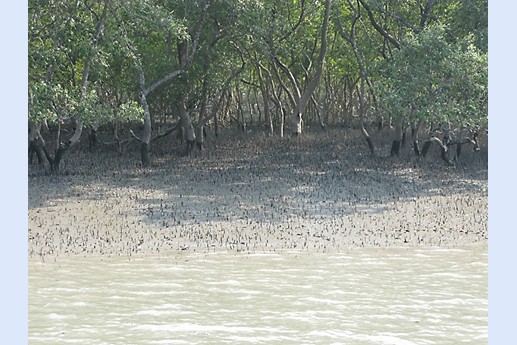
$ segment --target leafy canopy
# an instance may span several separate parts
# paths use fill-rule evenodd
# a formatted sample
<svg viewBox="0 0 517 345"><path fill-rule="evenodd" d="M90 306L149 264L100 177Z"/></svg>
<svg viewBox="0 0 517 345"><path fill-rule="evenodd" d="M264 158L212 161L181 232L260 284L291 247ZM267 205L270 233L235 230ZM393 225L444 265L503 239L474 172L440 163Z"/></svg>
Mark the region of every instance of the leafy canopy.
<svg viewBox="0 0 517 345"><path fill-rule="evenodd" d="M485 124L487 120L487 98L488 70L487 55L482 53L473 43L473 36L467 36L463 39L454 43L448 42L446 38L446 27L439 25L434 25L417 34L409 33L402 41L402 48L394 52L392 57L377 64L375 71L377 75L376 91L379 97L379 111L385 112L394 117L410 121L421 119L429 121L447 122L463 125Z"/></svg>

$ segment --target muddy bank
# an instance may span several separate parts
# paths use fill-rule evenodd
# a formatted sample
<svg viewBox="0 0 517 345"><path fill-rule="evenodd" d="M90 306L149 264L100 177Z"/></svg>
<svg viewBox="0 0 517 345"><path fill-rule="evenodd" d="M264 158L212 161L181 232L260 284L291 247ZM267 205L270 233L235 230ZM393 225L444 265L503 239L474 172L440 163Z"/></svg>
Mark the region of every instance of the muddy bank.
<svg viewBox="0 0 517 345"><path fill-rule="evenodd" d="M179 155L181 148L174 140L154 150L153 167L145 169L138 168L138 155L130 153L119 155L111 150L70 154L63 163L61 176L49 176L36 166L29 167L29 256L35 258L66 255L117 255L166 254L183 250L196 251L228 250L233 251L276 251L293 250L322 252L343 251L357 246L380 247L420 245L450 247L470 245L486 246L488 241L488 180L486 150L464 154L456 167L445 167L436 151L423 160L412 156L408 147L398 158L388 157L388 144L378 139L378 156L368 157L366 144L338 130L308 134L302 139L272 139L260 134L239 134L226 141L214 139L203 153L187 156Z"/></svg>

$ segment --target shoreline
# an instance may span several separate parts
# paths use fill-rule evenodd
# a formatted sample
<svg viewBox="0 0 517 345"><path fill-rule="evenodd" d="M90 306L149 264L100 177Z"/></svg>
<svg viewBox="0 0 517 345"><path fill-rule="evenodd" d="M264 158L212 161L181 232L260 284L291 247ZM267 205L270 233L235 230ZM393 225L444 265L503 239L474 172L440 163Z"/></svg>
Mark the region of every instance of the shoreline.
<svg viewBox="0 0 517 345"><path fill-rule="evenodd" d="M258 151L254 141L243 147L241 142L235 142L233 150L215 148L195 157L157 157L152 168L145 169L128 166L127 158L108 153L95 153L95 161L83 164L93 157L80 152L70 156L68 165L77 169L61 176L48 176L36 173L29 177L28 243L29 259L73 255L162 255L185 251L208 252L216 250L242 252L337 252L357 247L375 247L380 248L425 246L450 248L474 245L488 246L488 171L473 159L456 168L443 167L438 160L394 159L387 157L366 157L354 151L351 145L337 145L330 135L322 139L315 136L302 141L282 141Z"/></svg>

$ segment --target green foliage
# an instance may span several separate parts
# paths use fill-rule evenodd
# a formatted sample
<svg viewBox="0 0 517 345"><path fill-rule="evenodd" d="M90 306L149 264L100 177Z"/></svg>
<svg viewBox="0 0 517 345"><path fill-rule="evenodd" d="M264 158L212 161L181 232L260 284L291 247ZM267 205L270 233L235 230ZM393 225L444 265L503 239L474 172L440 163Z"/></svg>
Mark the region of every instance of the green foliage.
<svg viewBox="0 0 517 345"><path fill-rule="evenodd" d="M29 117L32 121L37 122L45 120L51 123L55 123L63 121L74 109L74 101L67 89L63 88L60 84L48 84L44 82L37 83L29 83Z"/></svg>
<svg viewBox="0 0 517 345"><path fill-rule="evenodd" d="M428 121L449 122L461 125L487 123L487 87L488 79L487 56L477 49L468 37L456 43L450 43L445 39L446 31L443 26L436 25L428 28L417 34L409 34L402 42L402 49L395 52L391 58L377 65L376 73L377 79L376 86L379 99L379 111L390 115L396 118L402 118L408 121L423 119Z"/></svg>
<svg viewBox="0 0 517 345"><path fill-rule="evenodd" d="M450 17L447 19L450 23L451 33L452 36L458 39L462 39L469 36L474 45L484 53L488 53L488 0L463 0L455 2L456 4L449 12Z"/></svg>
<svg viewBox="0 0 517 345"><path fill-rule="evenodd" d="M197 50L189 70L180 78L165 83L150 94L148 99L152 114L170 113L171 105L176 103L179 95L187 94L189 105L200 105L203 87L208 84L208 97L216 98L228 76L242 65L242 57L246 60L245 78L248 83L239 89L250 93L259 84L255 62L260 62L277 79L272 67L272 56L277 57L288 66L303 89L307 73L312 74L318 57L324 2L303 0L282 1L264 0L115 0L99 1L29 0L29 118L35 121L44 119L50 122L66 121L73 116L81 116L86 123L103 123L141 118L142 110L138 104L139 85L135 67L135 58L140 59L148 87L179 67L177 43L188 41L190 54L196 41ZM419 5L427 2L384 0L365 0L372 10L375 19L400 43L403 49L397 50L374 29L364 7L357 1L333 1L324 74L325 86L321 99L329 101L330 93L353 95L343 88L355 88L359 75L358 63L349 42L343 39L338 30L338 19L348 36L356 9L361 16L355 25L357 46L378 100L377 111L411 121L422 118L431 121L448 121L473 124L487 122L487 0L437 1L421 29L422 13ZM106 3L108 12L99 40L93 39ZM83 90L83 74L88 61L90 66L87 87ZM372 110L372 89L365 90ZM281 74L286 84L290 85L285 75ZM335 103L344 102L337 97Z"/></svg>

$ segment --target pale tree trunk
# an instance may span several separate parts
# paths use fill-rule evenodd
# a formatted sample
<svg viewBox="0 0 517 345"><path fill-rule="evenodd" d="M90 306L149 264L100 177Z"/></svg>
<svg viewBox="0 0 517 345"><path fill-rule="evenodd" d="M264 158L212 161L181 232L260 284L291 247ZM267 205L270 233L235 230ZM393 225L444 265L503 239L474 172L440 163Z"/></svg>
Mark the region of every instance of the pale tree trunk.
<svg viewBox="0 0 517 345"><path fill-rule="evenodd" d="M134 47L127 41L127 45L134 60L140 87L140 101L141 105L144 110L144 127L141 139L132 132L131 133L134 137L141 142L141 160L143 166L150 166L150 161L149 152L151 140L152 125L150 112L147 100L147 96L156 89L165 83L182 74L188 69L194 57L197 47L199 41L200 33L206 18L206 13L211 3L209 0L203 9L202 18L199 24L193 41L190 55L188 55L187 46L187 42L183 41L178 44L178 53L180 56L180 69L169 73L148 87L146 87L145 76L140 56ZM185 103L187 93L186 89L180 100L180 106L178 106L178 112L180 116L180 121L185 131L188 143L193 146L195 141L195 137L194 128L186 110ZM186 79L183 83L186 85Z"/></svg>
<svg viewBox="0 0 517 345"><path fill-rule="evenodd" d="M143 167L148 167L150 164L149 149L150 151L151 132L152 126L151 121L151 117L147 100L147 96L148 92L145 87L146 85L145 76L141 62L140 58L134 51L130 46L132 52L134 56L140 90L140 96L139 94L140 103L144 111L143 118L143 127L142 138L138 138L131 130L131 133L136 139L140 141L140 145L141 161Z"/></svg>
<svg viewBox="0 0 517 345"><path fill-rule="evenodd" d="M178 114L184 133L187 146L186 149L186 153L189 154L194 146L195 145L196 137L195 130L193 126L191 118L187 111L186 106L188 91L188 81L185 76L181 81L183 88L180 94L178 101ZM189 67L188 46L188 41L182 41L177 43L178 53L178 57L180 68L185 70Z"/></svg>
<svg viewBox="0 0 517 345"><path fill-rule="evenodd" d="M285 117L285 113L283 105L281 98L281 89L278 94L274 91L275 89L273 80L270 75L269 77L273 92L273 99L274 99L278 109L279 109L279 134L282 139L284 136Z"/></svg>
<svg viewBox="0 0 517 345"><path fill-rule="evenodd" d="M61 125L62 123L60 118L58 118L57 129L55 139L55 145L54 152L58 152L57 151L59 148L61 141Z"/></svg>
<svg viewBox="0 0 517 345"><path fill-rule="evenodd" d="M454 166L454 162L449 158L447 145L445 144L439 139L433 136L425 142L422 151L422 157L425 157L427 154L431 144L435 143L439 146L440 150L440 157L450 166Z"/></svg>
<svg viewBox="0 0 517 345"><path fill-rule="evenodd" d="M200 112L198 122L195 130L196 142L197 148L202 151L204 147L205 131L205 126L206 111L207 106L209 91L209 85L207 76L210 65L211 58L214 47L217 43L224 35L224 30L217 33L214 32L212 41L209 46L207 54L206 53L203 66L204 68L204 74L205 76L203 81Z"/></svg>
<svg viewBox="0 0 517 345"><path fill-rule="evenodd" d="M310 99L310 100L314 107L318 121L320 125L321 129L325 130L326 126L322 118L321 113L320 106L318 102L316 100L313 94Z"/></svg>
<svg viewBox="0 0 517 345"><path fill-rule="evenodd" d="M344 39L350 43L360 70L360 81L358 93L359 99L359 112L361 132L369 147L371 155L375 155L375 148L368 132L365 126L366 107L365 104L365 84L368 80L366 68L364 62L364 56L357 46L355 25L360 17L360 12L353 5L351 1L349 1L349 5L354 13L354 17L351 26L350 34L348 37L345 33L340 21L337 21L340 35ZM352 100L352 93L349 98Z"/></svg>
<svg viewBox="0 0 517 345"><path fill-rule="evenodd" d="M279 124L279 135L282 139L284 136L284 123L285 115L283 105L280 97L281 93L281 89L279 95L275 90L276 88L272 77L269 71L270 70L266 70L268 78L269 86L273 98L273 102L274 102L278 110ZM271 129L273 125L271 122Z"/></svg>
<svg viewBox="0 0 517 345"><path fill-rule="evenodd" d="M301 97L300 92L294 77L287 67L281 63L278 59L274 59L271 65L278 81L282 89L285 92L292 109L296 108L296 106ZM289 78L294 92L291 91L284 82L280 75L280 73L277 67L277 64L282 68ZM284 111L284 109L282 106L282 129L281 134L283 138L283 134L284 136L285 121L288 111Z"/></svg>
<svg viewBox="0 0 517 345"><path fill-rule="evenodd" d="M195 130L190 116L187 111L185 103L185 99L182 97L178 106L178 115L180 118L181 124L183 128L186 142L187 146L187 154L190 153L195 144L196 138Z"/></svg>
<svg viewBox="0 0 517 345"><path fill-rule="evenodd" d="M146 87L146 82L143 68L140 57L134 48L128 43L128 47L132 54L135 62L140 91L140 103L144 111L143 120L144 124L143 128L142 137L140 138L131 131L131 134L141 143L141 160L142 166L147 167L150 165L150 157L149 155L151 139L152 127L151 116L147 99L147 95L163 84L179 75L183 73L183 70L177 70L170 73L147 88Z"/></svg>
<svg viewBox="0 0 517 345"><path fill-rule="evenodd" d="M259 104L259 96L257 91L256 89L254 93L255 99L255 103L254 101L253 108L254 112L256 112L258 117L257 123L261 123L262 119L262 112L261 108ZM260 89L260 86L259 87Z"/></svg>
<svg viewBox="0 0 517 345"><path fill-rule="evenodd" d="M320 106L315 97L313 92L310 97L308 103L310 102L314 108L314 112L315 112L319 123L321 128L325 130L325 124L322 119L321 114ZM309 72L307 68L303 68L305 73L306 80L310 80Z"/></svg>
<svg viewBox="0 0 517 345"><path fill-rule="evenodd" d="M149 155L150 151L150 147L152 127L150 111L145 92L141 92L140 97L140 101L142 106L144 110L144 123L141 142L141 160L142 166L147 167L151 164ZM142 84L145 85L145 79Z"/></svg>
<svg viewBox="0 0 517 345"><path fill-rule="evenodd" d="M365 115L365 111L364 88L365 78L364 71L361 75L360 90L360 121L361 131L363 136L367 142L368 145L370 150L370 154L373 155L375 154L375 148L369 134L366 129L365 126L364 119Z"/></svg>
<svg viewBox="0 0 517 345"><path fill-rule="evenodd" d="M412 130L412 135L413 149L416 156L420 156L421 154L421 152L419 146L418 138L419 130L423 123L423 121L424 120L420 119L413 125Z"/></svg>
<svg viewBox="0 0 517 345"><path fill-rule="evenodd" d="M285 117L286 115L283 107L281 102L279 102L280 106L280 132L279 134L282 139L284 137L285 127Z"/></svg>
<svg viewBox="0 0 517 345"><path fill-rule="evenodd" d="M471 144L473 145L473 149L475 152L479 152L480 150L478 139L478 133L476 130L468 129L467 131L469 135L468 136L462 131L463 133L459 139L450 142L449 145L457 145L456 150L456 154L454 158L455 162L460 157L462 150L463 145L466 144Z"/></svg>
<svg viewBox="0 0 517 345"><path fill-rule="evenodd" d="M229 88L231 82L244 70L245 66L244 58L242 60L242 66L231 74L224 83L221 89L218 99L217 103L212 106L211 112L210 116L206 117L206 101L208 85L205 85L206 81L205 79L203 95L204 94L205 96L201 107L200 116L197 126L197 137L196 137L198 148L201 149L203 148L204 136L203 127L206 121L211 118L217 119L216 115L220 108L223 101L226 90Z"/></svg>
<svg viewBox="0 0 517 345"><path fill-rule="evenodd" d="M215 112L213 116L214 118L214 133L215 137L218 137L219 135L219 119L217 114L219 113Z"/></svg>
<svg viewBox="0 0 517 345"><path fill-rule="evenodd" d="M258 75L259 79L259 83L263 100L265 117L268 122L269 133L272 137L274 134L274 128L271 113L270 115L269 96L269 87L268 83L266 83L262 74L262 71L263 67L258 62L257 67Z"/></svg>
<svg viewBox="0 0 517 345"><path fill-rule="evenodd" d="M204 133L204 129L206 114L206 107L208 95L208 80L205 76L203 83L202 94L202 98L199 116L198 122L196 128L196 145L199 150L203 150L204 146L204 140L205 136Z"/></svg>
<svg viewBox="0 0 517 345"><path fill-rule="evenodd" d="M325 11L321 34L321 45L317 68L315 75L300 98L296 107L294 110L293 123L295 131L293 135L300 135L302 132L302 126L303 124L302 115L308 103L320 81L323 71L327 47L327 34L330 12L331 0L325 0Z"/></svg>
<svg viewBox="0 0 517 345"><path fill-rule="evenodd" d="M254 111L251 99L251 92L248 91L247 104L247 106L249 114L249 119L250 125L253 125L254 123Z"/></svg>
<svg viewBox="0 0 517 345"><path fill-rule="evenodd" d="M245 134L246 132L246 122L244 114L243 102L242 93L241 91L238 83L236 83L237 101L237 105L240 117L241 127L242 130Z"/></svg>
<svg viewBox="0 0 517 345"><path fill-rule="evenodd" d="M297 136L303 133L303 122L302 115L322 76L327 48L327 35L330 10L331 0L325 0L325 13L324 15L321 33L321 43L317 66L317 67L314 77L309 81L308 85L302 95L293 74L289 70L287 66L282 63L276 57L275 60L286 74L288 77L294 89L296 97L296 104L293 110L293 116L292 120L293 130L293 135Z"/></svg>
<svg viewBox="0 0 517 345"><path fill-rule="evenodd" d="M285 125L284 123L285 117L285 113L283 105L281 98L281 90L286 89L285 85L280 89L279 94L275 91L276 87L272 76L270 71L266 68L259 62L258 64L259 68L259 75L261 83L266 83L266 95L268 96L270 90L271 90L272 98L278 110L279 114L279 134L282 139L284 136L284 129ZM270 129L271 134L273 134L273 124L272 117L268 112L269 117ZM267 83L263 80L261 71L263 70L267 76ZM291 94L293 108L296 103L293 96ZM277 77L281 80L278 74L278 70L274 70L277 72ZM272 67L275 67L274 62Z"/></svg>
<svg viewBox="0 0 517 345"><path fill-rule="evenodd" d="M178 61L182 70L186 71L190 68L197 50L200 36L207 18L207 13L208 9L211 5L211 1L207 1L203 9L201 17L193 36L194 37L189 53L189 42L185 40L181 41L178 41L177 45L178 53ZM185 76L181 82L185 88L180 94L178 102L178 114L180 118L180 123L183 129L187 146L186 151L188 155L194 147L196 142L196 132L186 106L188 95L188 81ZM211 44L211 49L221 37L216 34Z"/></svg>
<svg viewBox="0 0 517 345"><path fill-rule="evenodd" d="M34 122L30 121L29 122L29 162L32 163L32 157L35 152L38 160L39 165L44 165L45 158L48 156L48 152L46 152L46 146L41 134L42 123L35 124ZM49 164L52 164L52 159L49 159Z"/></svg>
<svg viewBox="0 0 517 345"><path fill-rule="evenodd" d="M233 93L231 90L227 90L227 92L225 92L226 99L224 100L226 101L223 107L222 114L222 120L224 121L231 122L230 109L232 104L233 98Z"/></svg>
<svg viewBox="0 0 517 345"><path fill-rule="evenodd" d="M444 128L442 128L444 139L443 141L437 138L435 133L428 139L424 143L421 154L422 157L426 157L428 151L433 143L436 143L440 149L440 157L450 166L454 166L456 161L458 160L462 150L463 145L468 144L473 145L473 149L476 153L480 150L478 140L478 134L476 130L469 129L460 131L459 138L452 138L450 127ZM456 153L452 160L450 157L449 148L452 146L456 146ZM437 131L437 128L433 129Z"/></svg>

